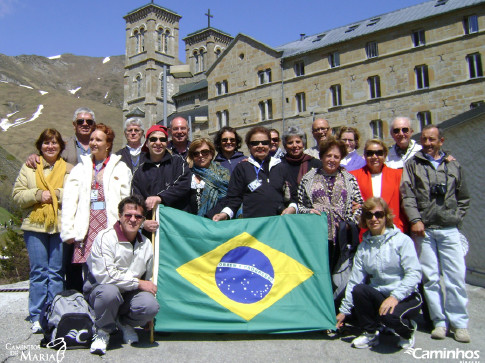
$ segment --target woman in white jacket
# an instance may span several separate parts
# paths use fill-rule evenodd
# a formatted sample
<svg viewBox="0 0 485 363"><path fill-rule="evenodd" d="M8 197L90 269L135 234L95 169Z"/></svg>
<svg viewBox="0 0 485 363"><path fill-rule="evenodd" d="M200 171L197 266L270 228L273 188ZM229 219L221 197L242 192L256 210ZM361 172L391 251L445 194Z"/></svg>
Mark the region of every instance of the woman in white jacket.
<svg viewBox="0 0 485 363"><path fill-rule="evenodd" d="M337 328L341 327L345 319L350 315L357 319L358 324L364 333L352 341L352 346L356 348L368 348L379 344L379 333L378 328L383 325L394 330L400 338L398 344L403 349L412 348L414 344L414 335L417 325L412 319L418 314L422 299L417 289L417 285L421 280L421 268L412 239L393 225L393 216L386 202L381 197L371 197L364 203L361 218L361 226L368 228L354 258L354 262L344 298L340 307L337 317Z"/></svg>
<svg viewBox="0 0 485 363"><path fill-rule="evenodd" d="M74 265L71 274L66 277L68 287L82 291L82 269L90 252L92 244L98 232L114 224L118 218L117 208L120 201L130 194L132 173L123 161L119 155L111 154L115 134L110 127L103 124L98 124L92 133L90 139L91 156L81 156L81 161L72 170L64 188L64 197L61 224L61 239L66 243L74 245L71 263Z"/></svg>

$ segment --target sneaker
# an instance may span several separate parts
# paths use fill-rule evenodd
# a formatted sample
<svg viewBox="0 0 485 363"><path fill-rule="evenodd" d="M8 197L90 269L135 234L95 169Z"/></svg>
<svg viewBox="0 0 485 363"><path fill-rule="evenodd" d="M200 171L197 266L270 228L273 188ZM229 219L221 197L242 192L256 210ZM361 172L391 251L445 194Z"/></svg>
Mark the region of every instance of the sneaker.
<svg viewBox="0 0 485 363"><path fill-rule="evenodd" d="M459 342L465 343L469 343L471 339L468 331L466 328L452 328L451 330L454 335L455 340Z"/></svg>
<svg viewBox="0 0 485 363"><path fill-rule="evenodd" d="M34 334L41 334L43 331L41 326L39 322L40 321L34 321L31 327L31 332Z"/></svg>
<svg viewBox="0 0 485 363"><path fill-rule="evenodd" d="M106 332L100 329L98 329L97 334L94 335L92 344L91 345L90 349L90 353L95 354L102 355L106 354L106 352L110 337L109 333Z"/></svg>
<svg viewBox="0 0 485 363"><path fill-rule="evenodd" d="M446 336L447 332L446 327L442 326L436 326L431 333L431 338L435 339L439 339L441 340L446 338Z"/></svg>
<svg viewBox="0 0 485 363"><path fill-rule="evenodd" d="M361 335L353 340L351 345L355 348L363 349L364 348L369 348L371 347L379 344L379 333L377 330L375 333L371 333L365 332Z"/></svg>
<svg viewBox="0 0 485 363"><path fill-rule="evenodd" d="M118 329L122 331L123 336L123 340L125 344L133 344L138 343L139 340L138 335L133 327L127 324L122 324L118 319L117 323Z"/></svg>
<svg viewBox="0 0 485 363"><path fill-rule="evenodd" d="M410 322L412 326L412 330L411 335L409 339L406 339L402 337L401 336L398 342L398 346L403 349L406 349L413 348L415 343L415 333L417 329L417 324L414 320L410 320Z"/></svg>

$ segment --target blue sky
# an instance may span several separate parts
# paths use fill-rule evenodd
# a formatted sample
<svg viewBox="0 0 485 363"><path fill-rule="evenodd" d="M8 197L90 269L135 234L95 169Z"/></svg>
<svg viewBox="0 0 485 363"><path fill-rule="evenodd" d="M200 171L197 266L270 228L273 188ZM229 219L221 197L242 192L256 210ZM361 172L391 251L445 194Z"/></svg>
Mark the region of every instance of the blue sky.
<svg viewBox="0 0 485 363"><path fill-rule="evenodd" d="M0 0L0 53L12 56L24 54L34 54L48 57L65 53L101 57L125 54L125 22L123 18L127 13L150 2L150 0ZM230 0L185 0L173 1L155 0L156 4L177 12L182 18L180 22L180 40L190 33L207 26L207 18L205 14L210 7L213 17L210 25L235 36L239 33L244 33L270 46L278 46L298 39L301 32L310 35L395 10L424 2L423 0L299 0L246 0L242 1ZM184 53L184 48L182 44L179 49Z"/></svg>

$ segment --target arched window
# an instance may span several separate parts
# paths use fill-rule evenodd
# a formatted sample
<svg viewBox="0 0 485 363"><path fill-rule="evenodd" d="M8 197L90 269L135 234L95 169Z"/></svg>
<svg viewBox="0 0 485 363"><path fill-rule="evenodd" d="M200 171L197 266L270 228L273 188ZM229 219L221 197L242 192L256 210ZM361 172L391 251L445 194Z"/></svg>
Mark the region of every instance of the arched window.
<svg viewBox="0 0 485 363"><path fill-rule="evenodd" d="M193 55L194 57L194 69L195 73L198 73L199 69L199 57L197 51L194 51Z"/></svg>
<svg viewBox="0 0 485 363"><path fill-rule="evenodd" d="M164 36L163 44L164 48L163 52L166 53L168 53L169 45L169 41L170 31L168 30L166 30L163 36Z"/></svg>
<svg viewBox="0 0 485 363"><path fill-rule="evenodd" d="M138 30L135 30L133 34L133 35L135 39L135 53L138 53L139 51L139 40L140 42L139 34Z"/></svg>
<svg viewBox="0 0 485 363"><path fill-rule="evenodd" d="M144 43L144 38L145 30L146 29L142 28L140 30L140 47L139 52L143 52L145 50Z"/></svg>
<svg viewBox="0 0 485 363"><path fill-rule="evenodd" d="M204 63L205 63L204 60L204 49L201 48L200 51L200 58L199 67L199 71L202 72L205 70Z"/></svg>
<svg viewBox="0 0 485 363"><path fill-rule="evenodd" d="M220 56L222 52L221 48L216 48L215 52L216 58L220 58L218 57Z"/></svg>
<svg viewBox="0 0 485 363"><path fill-rule="evenodd" d="M158 28L157 33L157 51L162 52L163 46L163 30L162 28Z"/></svg>
<svg viewBox="0 0 485 363"><path fill-rule="evenodd" d="M142 80L141 75L137 75L135 79L136 87L136 96L137 98L141 97L142 85Z"/></svg>

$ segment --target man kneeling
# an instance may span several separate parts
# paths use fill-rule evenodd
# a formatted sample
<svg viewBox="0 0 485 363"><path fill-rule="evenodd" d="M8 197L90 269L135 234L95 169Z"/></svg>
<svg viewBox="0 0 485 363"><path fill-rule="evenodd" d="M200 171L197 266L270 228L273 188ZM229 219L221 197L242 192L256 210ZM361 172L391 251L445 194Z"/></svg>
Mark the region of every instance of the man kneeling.
<svg viewBox="0 0 485 363"><path fill-rule="evenodd" d="M159 309L159 305L155 298L157 287L150 279L153 272L153 252L151 242L139 232L146 210L145 202L142 198L135 195L123 199L118 206L119 220L111 227L100 232L94 241L90 255L87 261L88 277L84 285L84 293L87 300L94 310L95 314L95 324L97 333L91 345L90 351L94 354L105 354L111 333L118 329L122 330L124 343L130 344L138 342L138 336L133 327L142 326L153 319Z"/></svg>

